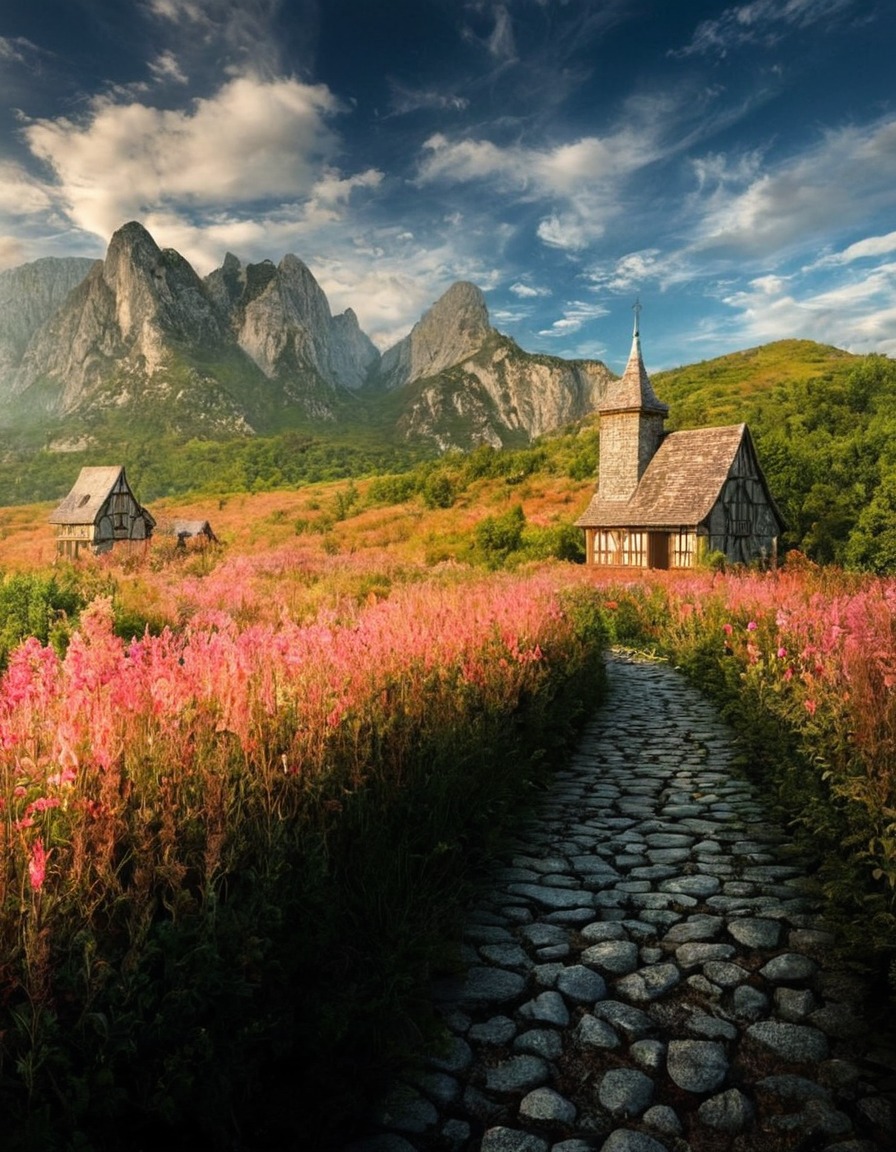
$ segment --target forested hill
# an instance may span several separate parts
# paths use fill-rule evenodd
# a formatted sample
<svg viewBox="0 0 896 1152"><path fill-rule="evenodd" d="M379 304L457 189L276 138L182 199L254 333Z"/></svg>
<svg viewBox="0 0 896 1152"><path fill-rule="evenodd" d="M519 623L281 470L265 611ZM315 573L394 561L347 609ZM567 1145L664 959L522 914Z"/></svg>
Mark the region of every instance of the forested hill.
<svg viewBox="0 0 896 1152"><path fill-rule="evenodd" d="M786 340L652 376L656 392L670 407L670 428L748 422L771 488L789 524L785 542L798 547L816 560L882 572L896 572L896 362L883 356L855 356L835 348L806 341Z"/></svg>

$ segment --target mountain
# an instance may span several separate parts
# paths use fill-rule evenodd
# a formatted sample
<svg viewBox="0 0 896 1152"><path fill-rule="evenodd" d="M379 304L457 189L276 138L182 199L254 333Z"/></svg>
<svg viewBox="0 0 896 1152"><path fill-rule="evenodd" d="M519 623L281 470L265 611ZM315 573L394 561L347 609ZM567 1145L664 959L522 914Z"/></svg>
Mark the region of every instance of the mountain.
<svg viewBox="0 0 896 1152"><path fill-rule="evenodd" d="M10 382L34 333L60 308L68 295L85 277L95 262L84 258L44 258L29 264L0 272L0 402L6 402L11 396Z"/></svg>
<svg viewBox="0 0 896 1152"><path fill-rule="evenodd" d="M484 295L474 284L463 282L453 285L427 312L406 337L384 353L370 386L391 392L396 426L402 438L429 444L441 451L484 443L495 447L523 443L593 412L613 376L600 361L570 361L524 352L516 343L491 327Z"/></svg>
<svg viewBox="0 0 896 1152"><path fill-rule="evenodd" d="M357 389L365 382L370 367L379 361L379 354L372 342L361 330L352 310L333 318L326 297L306 265L294 255L286 255L276 267L270 260L243 267L237 257L228 253L222 267L209 275L205 280L210 296L227 318L236 342L269 378L282 380L288 388L300 379L309 378L326 393L340 388ZM332 417L332 410L309 401L309 410L323 418Z"/></svg>
<svg viewBox="0 0 896 1152"><path fill-rule="evenodd" d="M612 375L597 361L572 362L529 354L491 327L483 293L471 283L457 283L435 302L406 337L380 355L350 308L336 317L309 268L294 255L245 265L232 253L203 280L174 249L160 249L143 225L130 221L113 235L104 261L40 261L4 275L22 299L0 329L0 398L9 401L0 419L7 427L29 427L59 450L169 434L183 438L267 434L289 427L342 429L375 428L383 437L404 439L436 450L521 443L593 411Z"/></svg>

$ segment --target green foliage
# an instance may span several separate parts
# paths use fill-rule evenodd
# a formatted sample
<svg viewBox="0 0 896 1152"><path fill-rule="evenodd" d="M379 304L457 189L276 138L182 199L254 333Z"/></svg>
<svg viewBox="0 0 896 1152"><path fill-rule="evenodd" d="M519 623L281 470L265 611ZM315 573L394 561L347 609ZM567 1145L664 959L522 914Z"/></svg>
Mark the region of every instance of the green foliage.
<svg viewBox="0 0 896 1152"><path fill-rule="evenodd" d="M582 530L570 522L564 522L543 527L527 526L524 530L521 543L523 552L527 559L543 560L552 558L577 563L583 563L585 558L585 550Z"/></svg>
<svg viewBox="0 0 896 1152"><path fill-rule="evenodd" d="M14 573L0 574L0 668L5 667L10 651L26 638L34 636L44 645L52 641L58 650L62 650L79 611L85 602L71 571L67 571L61 576L32 573Z"/></svg>
<svg viewBox="0 0 896 1152"><path fill-rule="evenodd" d="M455 500L455 487L450 475L443 470L437 470L430 473L427 477L422 487L422 493L425 505L429 508L450 508Z"/></svg>
<svg viewBox="0 0 896 1152"><path fill-rule="evenodd" d="M785 341L658 375L652 379L659 395L672 407L670 425L688 427L745 421L749 424L769 486L788 524L783 546L796 548L817 562L841 564L879 572L896 571L896 549L888 531L894 491L891 475L896 469L896 362L879 355L859 357L805 341Z"/></svg>
<svg viewBox="0 0 896 1152"><path fill-rule="evenodd" d="M487 564L491 567L498 567L507 560L511 553L517 552L521 548L525 518L521 505L514 505L506 512L500 515L487 517L478 523L474 531L475 548L483 555Z"/></svg>

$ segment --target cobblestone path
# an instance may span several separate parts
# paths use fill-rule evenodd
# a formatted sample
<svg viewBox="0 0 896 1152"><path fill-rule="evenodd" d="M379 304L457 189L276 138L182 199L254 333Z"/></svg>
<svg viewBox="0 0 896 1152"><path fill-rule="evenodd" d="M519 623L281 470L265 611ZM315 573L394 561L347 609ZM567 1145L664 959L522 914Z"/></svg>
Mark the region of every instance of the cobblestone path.
<svg viewBox="0 0 896 1152"><path fill-rule="evenodd" d="M365 1152L683 1152L808 1150L853 1152L896 1147L896 1096L880 1062L871 1060L860 989L830 961L830 942L784 833L769 824L756 790L731 767L736 750L731 733L705 698L666 665L616 655L610 661L610 694L536 815L519 835L514 855L496 867L485 897L469 914L465 934L466 975L434 990L452 1035L450 1044L391 1093L378 1109L376 1135L352 1147Z"/></svg>

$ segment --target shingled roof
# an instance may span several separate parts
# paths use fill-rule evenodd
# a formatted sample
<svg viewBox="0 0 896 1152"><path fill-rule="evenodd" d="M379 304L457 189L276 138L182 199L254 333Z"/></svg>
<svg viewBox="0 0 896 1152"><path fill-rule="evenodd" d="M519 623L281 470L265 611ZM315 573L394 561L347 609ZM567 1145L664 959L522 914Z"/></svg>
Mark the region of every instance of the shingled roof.
<svg viewBox="0 0 896 1152"><path fill-rule="evenodd" d="M72 489L51 514L48 521L53 524L88 524L93 523L123 471L123 466L96 466L82 468Z"/></svg>
<svg viewBox="0 0 896 1152"><path fill-rule="evenodd" d="M580 527L622 527L669 528L701 524L708 516L719 496L741 444L745 438L753 449L746 424L728 426L679 431L666 435L644 473L633 497L629 500L608 501L595 494L586 510L576 523Z"/></svg>

